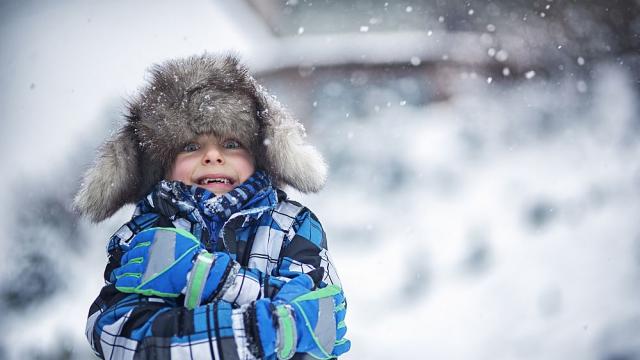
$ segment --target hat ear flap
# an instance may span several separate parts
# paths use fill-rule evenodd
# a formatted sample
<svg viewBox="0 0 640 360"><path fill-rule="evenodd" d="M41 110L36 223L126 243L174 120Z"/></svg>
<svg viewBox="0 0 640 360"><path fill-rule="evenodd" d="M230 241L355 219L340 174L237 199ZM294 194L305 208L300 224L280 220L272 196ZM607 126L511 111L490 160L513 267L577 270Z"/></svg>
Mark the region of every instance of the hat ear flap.
<svg viewBox="0 0 640 360"><path fill-rule="evenodd" d="M85 174L80 188L74 200L74 208L82 214L88 217L94 222L98 222L107 218L117 211L123 204L136 201L139 177L139 148L137 138L131 126L124 126L114 138L105 142L98 151L97 159L93 165Z"/></svg>
<svg viewBox="0 0 640 360"><path fill-rule="evenodd" d="M258 93L258 102L261 108L260 116L264 122L265 153L266 161L270 168L268 169L277 182L287 184L304 193L320 191L326 182L328 167L323 157L315 147L305 142L306 133L304 127L283 108L276 99L265 93Z"/></svg>

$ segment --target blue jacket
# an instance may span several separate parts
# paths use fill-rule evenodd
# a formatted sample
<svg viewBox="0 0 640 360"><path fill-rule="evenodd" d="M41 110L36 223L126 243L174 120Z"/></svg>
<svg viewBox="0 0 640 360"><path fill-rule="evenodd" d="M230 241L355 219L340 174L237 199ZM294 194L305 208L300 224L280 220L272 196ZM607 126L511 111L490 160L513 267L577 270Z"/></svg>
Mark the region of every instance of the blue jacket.
<svg viewBox="0 0 640 360"><path fill-rule="evenodd" d="M267 185L242 204L231 203L214 216L204 220L197 218L205 212L193 212L187 216L182 206L173 201L169 207L162 203L162 191L155 191L139 203L134 216L111 237L108 247L109 260L104 273L105 285L90 309L87 322L86 335L96 354L104 359L253 359L256 352L251 338L256 326L247 309L254 300L273 296L282 283L299 274L322 268L322 283L340 285L340 281L327 249L326 236L320 223L312 212L298 203L287 199L286 194ZM175 227L191 231L210 251L227 251L234 260L236 271L229 271L227 285L217 300L189 310L183 306L184 297L164 298L122 293L115 288L112 272L118 266L129 241L139 232L154 227Z"/></svg>

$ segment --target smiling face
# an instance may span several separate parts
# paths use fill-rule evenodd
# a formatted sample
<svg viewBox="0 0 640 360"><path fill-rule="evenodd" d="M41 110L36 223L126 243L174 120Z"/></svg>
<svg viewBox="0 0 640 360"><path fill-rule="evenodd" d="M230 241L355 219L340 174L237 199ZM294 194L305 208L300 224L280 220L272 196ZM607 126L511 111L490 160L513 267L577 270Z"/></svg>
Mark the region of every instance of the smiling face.
<svg viewBox="0 0 640 360"><path fill-rule="evenodd" d="M229 138L220 138L213 135L202 135L187 144L177 156L168 176L168 180L180 181L188 185L197 185L217 195L225 194L245 181L255 172L255 160L246 147L235 139Z"/></svg>

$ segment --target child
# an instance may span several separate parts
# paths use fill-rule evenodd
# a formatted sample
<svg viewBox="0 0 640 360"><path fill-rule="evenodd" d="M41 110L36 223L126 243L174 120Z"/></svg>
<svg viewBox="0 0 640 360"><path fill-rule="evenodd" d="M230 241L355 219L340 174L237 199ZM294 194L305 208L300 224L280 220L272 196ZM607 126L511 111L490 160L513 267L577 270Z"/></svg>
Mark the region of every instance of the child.
<svg viewBox="0 0 640 360"><path fill-rule="evenodd" d="M95 222L106 219L127 203L137 203L133 217L112 236L108 246L109 261L105 270L105 285L89 311L86 335L97 356L110 359L245 359L306 358L307 354L320 359L333 358L349 350L350 342L344 338L346 304L337 274L328 254L325 234L315 214L291 199L277 187L289 185L303 192L318 192L326 179L326 165L318 152L304 141L304 128L280 107L247 73L234 56L219 57L206 54L167 62L152 68L150 82L128 106L127 122L113 138L104 144L94 165L87 173L75 200L75 208Z"/></svg>

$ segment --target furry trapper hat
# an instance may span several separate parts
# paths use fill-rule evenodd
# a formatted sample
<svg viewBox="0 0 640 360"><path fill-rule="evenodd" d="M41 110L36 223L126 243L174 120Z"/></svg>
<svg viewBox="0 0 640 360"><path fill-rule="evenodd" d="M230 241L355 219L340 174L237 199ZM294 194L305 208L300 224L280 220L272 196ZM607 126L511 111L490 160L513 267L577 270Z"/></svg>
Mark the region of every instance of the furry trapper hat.
<svg viewBox="0 0 640 360"><path fill-rule="evenodd" d="M304 141L305 134L303 126L281 107L248 73L247 69L234 56L203 55L173 60L152 67L149 82L128 105L125 125L100 148L94 164L85 174L82 185L74 200L74 205L79 212L96 222L106 219L127 203L133 203L141 199L170 169L177 155L187 143L203 133L234 137L250 149L256 161L256 167L267 171L276 186L289 185L302 192L318 192L326 181L327 166L319 152Z"/></svg>

